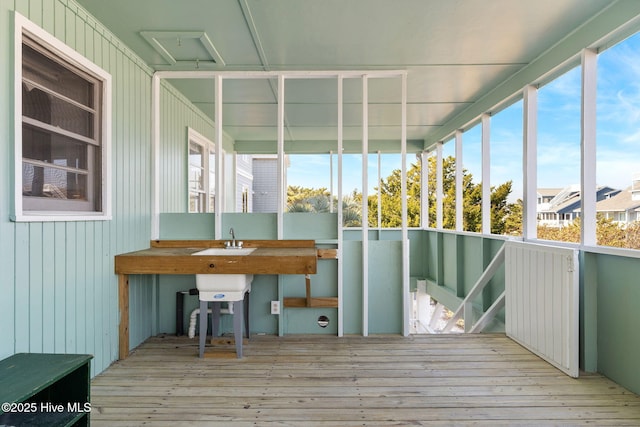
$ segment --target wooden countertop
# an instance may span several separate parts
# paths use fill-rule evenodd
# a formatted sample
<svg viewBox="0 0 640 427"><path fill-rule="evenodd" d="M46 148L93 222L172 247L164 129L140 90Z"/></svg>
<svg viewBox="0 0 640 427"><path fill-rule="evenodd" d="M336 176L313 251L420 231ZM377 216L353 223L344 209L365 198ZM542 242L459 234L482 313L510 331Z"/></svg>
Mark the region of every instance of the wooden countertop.
<svg viewBox="0 0 640 427"><path fill-rule="evenodd" d="M244 248L258 248L249 255L238 255L229 250L229 255L204 255L194 256L193 253L209 248L223 247L226 240L186 241L173 240L169 241L152 241L150 248L115 256L115 274L315 274L317 269L317 252L314 240L244 240Z"/></svg>
<svg viewBox="0 0 640 427"><path fill-rule="evenodd" d="M316 274L318 254L314 240L243 240L244 248L258 248L249 255L239 255L230 250L228 255L191 255L194 253L209 248L224 248L226 240L159 240L150 242L149 248L115 256L115 272L118 276L118 293L120 318L119 327L119 359L126 359L129 354L129 274L304 274ZM306 276L307 289L309 290L310 276Z"/></svg>

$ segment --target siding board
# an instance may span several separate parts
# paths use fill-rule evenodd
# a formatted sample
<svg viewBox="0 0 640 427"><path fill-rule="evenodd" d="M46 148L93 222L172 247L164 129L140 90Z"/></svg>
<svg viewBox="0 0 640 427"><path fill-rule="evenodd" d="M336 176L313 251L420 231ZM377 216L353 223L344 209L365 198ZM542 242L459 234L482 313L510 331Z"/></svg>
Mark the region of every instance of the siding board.
<svg viewBox="0 0 640 427"><path fill-rule="evenodd" d="M29 224L29 233L28 248L29 252L28 267L30 273L28 281L29 296L27 304L29 316L29 352L42 352L43 328L42 310L43 308L43 274L42 270L43 260L42 253L43 249L42 246L43 228L42 224L36 223L34 224Z"/></svg>
<svg viewBox="0 0 640 427"><path fill-rule="evenodd" d="M85 292L83 305L85 310L83 317L87 320L84 322L84 330L83 335L85 342L83 347L89 350L91 354L96 354L95 338L96 322L95 320L96 316L94 304L95 298L95 278L97 266L95 264L95 245L96 241L95 230L95 222L90 222L85 224L84 236L85 236L84 242L85 263L80 267L84 274L84 286L81 287Z"/></svg>
<svg viewBox="0 0 640 427"><path fill-rule="evenodd" d="M102 366L104 363L104 351L102 334L103 328L103 312L105 309L102 299L102 288L106 285L103 279L107 273L104 269L104 265L101 254L102 252L104 235L103 234L103 222L93 224L94 231L93 254L93 263L94 267L91 281L93 289L92 299L87 302L92 308L92 317L94 324L91 331L94 348L95 359L96 359L95 365Z"/></svg>
<svg viewBox="0 0 640 427"><path fill-rule="evenodd" d="M76 249L77 247L76 261L74 267L76 270L76 308L77 312L76 333L76 349L85 349L91 353L91 349L87 344L86 337L87 323L87 312L86 299L87 289L86 270L86 252L87 248L86 241L87 236L86 229L86 223L76 223Z"/></svg>
<svg viewBox="0 0 640 427"><path fill-rule="evenodd" d="M59 2L55 2L54 17L54 28L53 35L59 39L65 41L66 11L66 7Z"/></svg>
<svg viewBox="0 0 640 427"><path fill-rule="evenodd" d="M43 281L42 286L42 307L41 311L42 315L42 347L44 352L53 352L55 347L55 331L56 327L55 318L55 308L54 304L56 291L54 254L55 248L55 234L54 223L43 223L41 255L42 257L42 275Z"/></svg>
<svg viewBox="0 0 640 427"><path fill-rule="evenodd" d="M23 15L28 16L29 14L29 2L27 1L18 1L20 0L16 1L14 6L16 11L17 11Z"/></svg>
<svg viewBox="0 0 640 427"><path fill-rule="evenodd" d="M55 296L53 301L54 311L54 321L55 325L54 332L54 353L64 352L66 339L66 309L67 305L66 292L66 243L65 239L66 233L66 224L59 222L54 225L55 230L54 239L54 251L52 255L53 261L55 265L54 280L54 285L56 289Z"/></svg>
<svg viewBox="0 0 640 427"><path fill-rule="evenodd" d="M40 24L42 23L43 14L42 7L42 0L29 0L29 13L28 11L31 20Z"/></svg>
<svg viewBox="0 0 640 427"><path fill-rule="evenodd" d="M76 313L76 276L74 266L76 262L76 223L67 223L66 232L66 251L67 255L65 261L66 273L66 306L65 310L66 316L65 330L66 344L66 353L76 353L76 333L75 326L77 322Z"/></svg>
<svg viewBox="0 0 640 427"><path fill-rule="evenodd" d="M16 234L15 241L15 308L15 352L30 352L29 341L29 323L30 319L29 312L29 280L30 276L29 261L29 224L16 224L15 230Z"/></svg>

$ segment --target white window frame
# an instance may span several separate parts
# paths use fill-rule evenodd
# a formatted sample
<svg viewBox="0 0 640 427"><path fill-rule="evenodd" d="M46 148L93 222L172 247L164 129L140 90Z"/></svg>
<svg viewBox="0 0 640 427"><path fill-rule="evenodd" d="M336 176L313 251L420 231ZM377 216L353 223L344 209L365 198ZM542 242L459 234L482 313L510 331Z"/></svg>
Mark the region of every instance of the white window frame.
<svg viewBox="0 0 640 427"><path fill-rule="evenodd" d="M190 168L189 160L190 146L192 142L203 147L203 162L202 166L203 170L203 186L206 195L203 205L204 210L200 211L190 211L190 192L189 183L187 179L187 212L192 213L213 212L210 208L211 203L210 199L212 195L211 190L211 185L215 185L215 182L211 183L210 180L210 172L211 166L209 161L211 153L217 155L215 143L204 136L192 128L188 127L187 156L187 167ZM213 196L220 196L220 191L216 188ZM224 171L215 170L215 173L218 174ZM222 155L226 154L223 149ZM218 163L217 161L215 166L217 167Z"/></svg>
<svg viewBox="0 0 640 427"><path fill-rule="evenodd" d="M14 133L15 138L14 147L14 204L11 219L17 222L71 221L112 220L111 173L111 110L112 78L110 74L20 14L15 11L14 20ZM22 125L23 121L22 110L22 52L23 36L27 36L36 41L56 56L57 62L69 64L98 80L102 83L100 148L101 152L101 176L95 176L100 182L100 187L97 191L101 200L101 206L99 211L61 211L57 210L27 211L23 210L22 177L22 145Z"/></svg>

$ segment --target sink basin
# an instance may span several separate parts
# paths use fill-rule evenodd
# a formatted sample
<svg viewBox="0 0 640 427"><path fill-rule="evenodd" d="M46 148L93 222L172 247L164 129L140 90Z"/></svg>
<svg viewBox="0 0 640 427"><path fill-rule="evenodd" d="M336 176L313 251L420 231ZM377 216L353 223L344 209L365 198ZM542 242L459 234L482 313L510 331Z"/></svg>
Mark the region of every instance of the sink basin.
<svg viewBox="0 0 640 427"><path fill-rule="evenodd" d="M209 248L192 254L193 255L200 255L223 256L242 256L251 254L257 248L242 248L238 249L216 248Z"/></svg>
<svg viewBox="0 0 640 427"><path fill-rule="evenodd" d="M251 283L253 279L253 275L249 274L196 274L196 286L200 294L200 300L217 301L235 301L243 299L244 292L250 291ZM234 256L246 256L253 252L256 248L229 249L223 248L210 248L191 254L194 255L200 255L221 256L225 255Z"/></svg>
<svg viewBox="0 0 640 427"><path fill-rule="evenodd" d="M238 292L242 291L250 285L254 276L250 274L196 274L196 287L201 292Z"/></svg>

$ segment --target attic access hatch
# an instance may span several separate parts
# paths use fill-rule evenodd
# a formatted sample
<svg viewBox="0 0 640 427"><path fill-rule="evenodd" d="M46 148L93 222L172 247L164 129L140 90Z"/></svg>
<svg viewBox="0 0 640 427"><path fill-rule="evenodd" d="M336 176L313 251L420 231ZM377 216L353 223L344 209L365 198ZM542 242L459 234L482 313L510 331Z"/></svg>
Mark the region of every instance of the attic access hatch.
<svg viewBox="0 0 640 427"><path fill-rule="evenodd" d="M162 65L177 66L186 66L190 68L198 68L202 65L209 65L225 66L225 62L219 54L208 35L203 31L141 31L140 34L162 57L168 63Z"/></svg>

